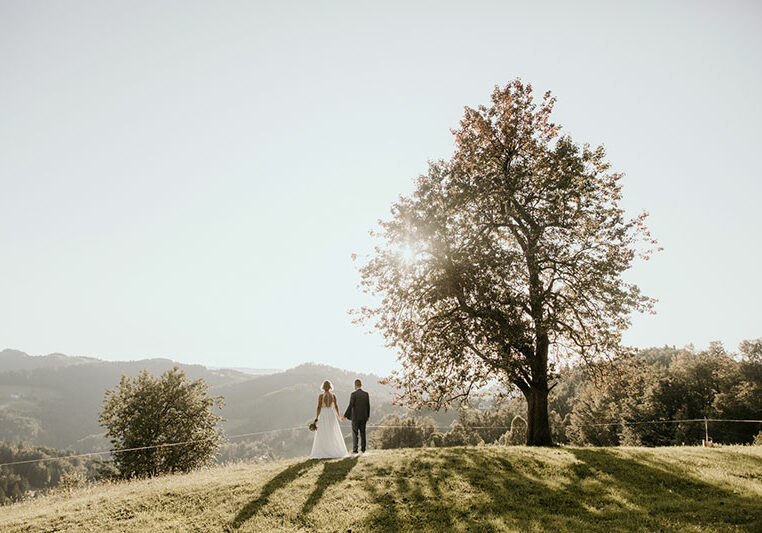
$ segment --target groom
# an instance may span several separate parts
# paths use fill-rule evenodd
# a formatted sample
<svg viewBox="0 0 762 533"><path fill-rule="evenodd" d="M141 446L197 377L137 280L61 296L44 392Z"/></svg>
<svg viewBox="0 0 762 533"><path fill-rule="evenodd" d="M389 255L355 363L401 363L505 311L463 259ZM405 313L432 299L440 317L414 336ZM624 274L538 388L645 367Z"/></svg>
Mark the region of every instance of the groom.
<svg viewBox="0 0 762 533"><path fill-rule="evenodd" d="M349 404L342 420L348 419L352 421L353 447L353 454L358 453L358 430L361 438L361 450L364 454L366 450L366 425L370 412L369 394L361 389L362 384L360 379L356 379L354 383L355 391L351 394Z"/></svg>

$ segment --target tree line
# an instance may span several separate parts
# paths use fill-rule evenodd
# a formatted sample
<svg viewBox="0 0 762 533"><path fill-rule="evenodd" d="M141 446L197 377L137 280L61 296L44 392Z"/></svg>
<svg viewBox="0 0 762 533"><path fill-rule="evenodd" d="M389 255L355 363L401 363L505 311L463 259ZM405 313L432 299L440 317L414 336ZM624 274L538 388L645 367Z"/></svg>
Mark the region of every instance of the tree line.
<svg viewBox="0 0 762 533"><path fill-rule="evenodd" d="M50 448L0 442L0 464L41 459L48 460L0 467L0 505L17 501L32 493L62 486L75 486L114 474L109 464L98 459L86 458L64 458L69 452Z"/></svg>
<svg viewBox="0 0 762 533"><path fill-rule="evenodd" d="M669 347L642 350L634 356L586 368L577 368L561 373L559 383L549 398L549 424L555 443L584 446L652 446L697 445L705 438L704 422L666 422L676 420L701 419L762 420L762 339L742 342L737 353L728 352L720 343L713 343L705 350ZM465 408L446 432L438 428L429 417L386 417L380 425L401 426L379 429L370 435L375 445L382 448L492 444L516 445L525 443L526 404L515 395L486 409ZM762 423L709 422L710 438L717 444L762 444Z"/></svg>

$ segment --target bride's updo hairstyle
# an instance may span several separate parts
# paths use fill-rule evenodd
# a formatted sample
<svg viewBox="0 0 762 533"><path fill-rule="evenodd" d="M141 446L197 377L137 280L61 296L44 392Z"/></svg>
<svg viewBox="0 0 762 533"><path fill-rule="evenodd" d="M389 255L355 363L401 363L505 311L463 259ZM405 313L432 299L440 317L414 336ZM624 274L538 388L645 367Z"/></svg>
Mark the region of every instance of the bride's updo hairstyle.
<svg viewBox="0 0 762 533"><path fill-rule="evenodd" d="M328 380L325 380L321 387L324 392L324 406L330 406L331 402L331 392L333 389L332 383Z"/></svg>

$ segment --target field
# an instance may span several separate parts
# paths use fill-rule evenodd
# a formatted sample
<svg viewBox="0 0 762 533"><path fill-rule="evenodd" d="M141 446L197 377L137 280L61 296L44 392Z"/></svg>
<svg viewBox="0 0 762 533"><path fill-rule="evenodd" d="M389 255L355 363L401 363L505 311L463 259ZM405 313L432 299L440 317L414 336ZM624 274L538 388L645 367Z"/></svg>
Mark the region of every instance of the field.
<svg viewBox="0 0 762 533"><path fill-rule="evenodd" d="M762 447L680 448L534 448L486 446L378 451L368 456L325 461L304 459L223 467L141 481L99 485L31 500L0 509L0 531L361 531L590 531L613 532L648 531L762 531Z"/></svg>

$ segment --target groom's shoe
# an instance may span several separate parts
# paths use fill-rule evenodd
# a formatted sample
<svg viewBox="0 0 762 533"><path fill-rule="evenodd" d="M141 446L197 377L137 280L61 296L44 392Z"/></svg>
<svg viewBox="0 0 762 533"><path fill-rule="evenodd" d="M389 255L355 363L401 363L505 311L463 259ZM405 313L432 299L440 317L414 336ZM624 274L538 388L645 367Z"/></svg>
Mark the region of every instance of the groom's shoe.
<svg viewBox="0 0 762 533"><path fill-rule="evenodd" d="M358 454L358 451L356 450L354 450L350 453L354 454Z"/></svg>

